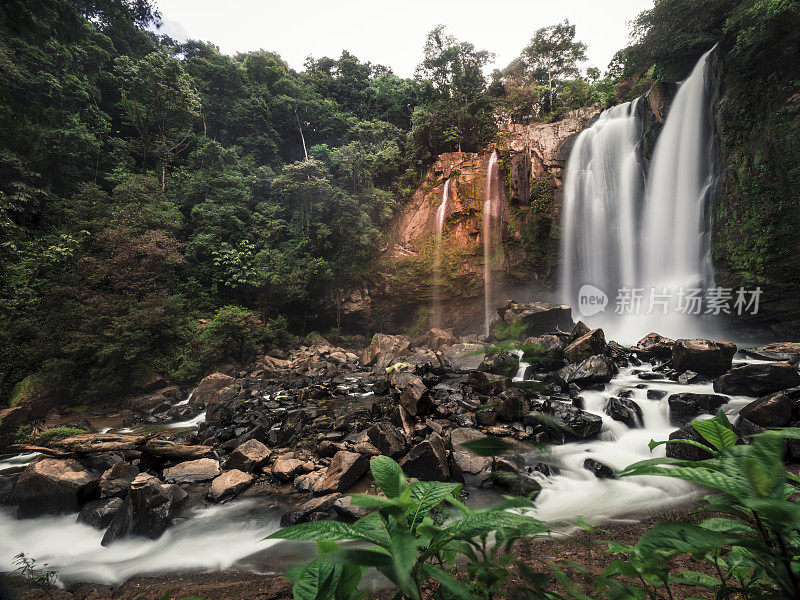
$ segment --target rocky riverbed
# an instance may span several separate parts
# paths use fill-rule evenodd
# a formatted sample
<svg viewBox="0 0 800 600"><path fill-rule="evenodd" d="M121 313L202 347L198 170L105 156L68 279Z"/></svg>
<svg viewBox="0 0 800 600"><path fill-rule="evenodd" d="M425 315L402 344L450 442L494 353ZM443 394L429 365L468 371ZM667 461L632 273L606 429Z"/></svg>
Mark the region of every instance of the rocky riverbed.
<svg viewBox="0 0 800 600"><path fill-rule="evenodd" d="M708 340L670 340L653 333L630 348L605 339L603 331L572 323L569 307L537 303L501 306L489 338L461 337L435 329L418 338L378 333L366 348L346 350L319 339L314 345L269 353L248 366L210 374L191 390L168 386L132 398L106 415L63 416L74 428L49 436L40 421L49 418L38 406L22 405L1 411L5 457L0 462L0 570L14 570L14 556L20 553L50 565L64 585L87 581L112 585L140 575L222 569L274 573L309 555L306 546L262 541L263 537L283 525L318 519L357 520L363 513L349 502L348 493L370 490L369 460L380 453L396 458L410 478L463 482L472 503L492 502L496 494L538 492L537 515L565 531L578 515L597 521L641 519L658 510L690 502L698 493L685 483L654 478L614 480L613 471L650 456L649 440L694 437L689 420L722 409L735 421L742 442L760 429L800 423L800 343L779 343L738 351L733 344ZM469 453L461 444L482 437L500 438L510 450L493 460ZM655 451L691 459L701 458L693 447L671 443ZM514 350L496 340L510 330L517 338ZM800 446L788 447L788 460L800 460Z"/></svg>

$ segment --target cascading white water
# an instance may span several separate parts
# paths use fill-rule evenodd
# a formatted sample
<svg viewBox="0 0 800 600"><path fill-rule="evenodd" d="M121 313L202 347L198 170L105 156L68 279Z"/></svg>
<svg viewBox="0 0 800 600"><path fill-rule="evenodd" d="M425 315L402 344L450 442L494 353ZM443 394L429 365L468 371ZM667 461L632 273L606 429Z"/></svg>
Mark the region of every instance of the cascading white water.
<svg viewBox="0 0 800 600"><path fill-rule="evenodd" d="M484 318L485 332L488 336L494 308L494 290L493 271L497 266L497 241L500 217L500 195L498 173L498 158L495 150L490 157L487 166L483 210L483 225L482 232L484 251Z"/></svg>
<svg viewBox="0 0 800 600"><path fill-rule="evenodd" d="M435 327L441 327L443 320L441 299L443 245L443 240L444 222L447 214L449 195L450 179L447 179L443 185L442 199L435 216L435 251L433 268L434 274L433 323Z"/></svg>
<svg viewBox="0 0 800 600"><path fill-rule="evenodd" d="M634 342L654 329L670 337L697 336L699 324L695 316L677 310L676 302L683 288L706 288L714 281L705 213L714 182L713 135L710 117L710 101L705 76L710 51L701 57L688 78L680 85L657 141L645 184L645 170L638 146L641 136L640 99L605 110L596 123L578 136L566 167L564 193L561 289L561 300L575 308L581 307L577 292L585 285L595 286L608 296L606 310L595 315L580 313L575 316L594 326L600 326L620 341ZM615 315L616 300L623 288L640 291L641 306L627 310L624 316ZM659 303L652 311L649 300L654 291L668 306Z"/></svg>

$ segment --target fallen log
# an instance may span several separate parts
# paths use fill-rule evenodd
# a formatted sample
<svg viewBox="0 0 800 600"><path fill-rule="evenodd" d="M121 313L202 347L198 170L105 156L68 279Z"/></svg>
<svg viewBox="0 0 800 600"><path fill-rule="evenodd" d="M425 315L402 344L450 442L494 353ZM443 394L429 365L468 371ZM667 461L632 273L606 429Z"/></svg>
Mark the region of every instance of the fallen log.
<svg viewBox="0 0 800 600"><path fill-rule="evenodd" d="M52 456L62 457L81 454L135 450L164 458L180 460L192 460L200 458L214 457L212 446L182 444L168 440L157 438L155 434L142 436L119 434L81 434L52 441L49 447L15 444L8 448L13 452L39 452Z"/></svg>

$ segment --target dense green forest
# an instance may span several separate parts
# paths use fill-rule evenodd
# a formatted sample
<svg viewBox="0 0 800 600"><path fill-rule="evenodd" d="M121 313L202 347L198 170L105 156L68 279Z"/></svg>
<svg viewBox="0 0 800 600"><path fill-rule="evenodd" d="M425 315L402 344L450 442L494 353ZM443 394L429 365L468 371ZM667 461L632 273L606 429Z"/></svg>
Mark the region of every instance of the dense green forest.
<svg viewBox="0 0 800 600"><path fill-rule="evenodd" d="M264 50L229 56L198 40L180 43L154 32L160 17L148 0L8 0L0 6L0 335L0 395L6 397L29 375L84 398L119 391L154 371L173 378L193 378L224 358L243 359L256 348L279 343L319 322L333 324L337 296L365 279L392 215L411 195L425 167L442 151L477 151L495 139L498 123L554 119L564 111L598 102L609 104L643 93L655 79L682 77L698 56L719 40L733 91L725 108L725 143L752 161L750 124L769 112L777 132L767 160L784 167L782 179L770 177L770 168L742 166L735 183L744 207L778 190L782 195L800 184L797 164L783 163L797 154L797 102L775 111L798 91L798 6L793 0L660 0L634 23L633 43L618 53L604 78L596 67L580 72L585 50L568 21L533 31L531 42L508 67L488 73L492 54L451 37L441 25L429 33L415 78L405 79L345 52L338 58L309 58L303 71L291 70L278 54ZM747 84L755 77L769 81L770 93L760 93Z"/></svg>

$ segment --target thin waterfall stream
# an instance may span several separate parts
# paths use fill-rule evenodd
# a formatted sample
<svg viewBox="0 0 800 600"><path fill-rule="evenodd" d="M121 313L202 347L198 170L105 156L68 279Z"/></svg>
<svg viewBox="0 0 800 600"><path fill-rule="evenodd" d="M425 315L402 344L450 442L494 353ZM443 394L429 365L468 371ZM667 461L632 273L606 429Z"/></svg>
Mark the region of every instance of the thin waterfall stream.
<svg viewBox="0 0 800 600"><path fill-rule="evenodd" d="M450 179L447 179L444 184L442 194L442 199L435 216L435 242L433 270L434 280L433 305L433 325L436 327L441 327L443 323L443 319L441 297L441 291L443 279L442 274L443 248L443 241L444 223L447 215L449 195Z"/></svg>
<svg viewBox="0 0 800 600"><path fill-rule="evenodd" d="M498 268L498 251L500 216L500 198L498 161L497 152L493 151L487 163L483 210L482 232L484 256L484 324L485 334L489 335L489 329L495 305L494 291L494 270Z"/></svg>

